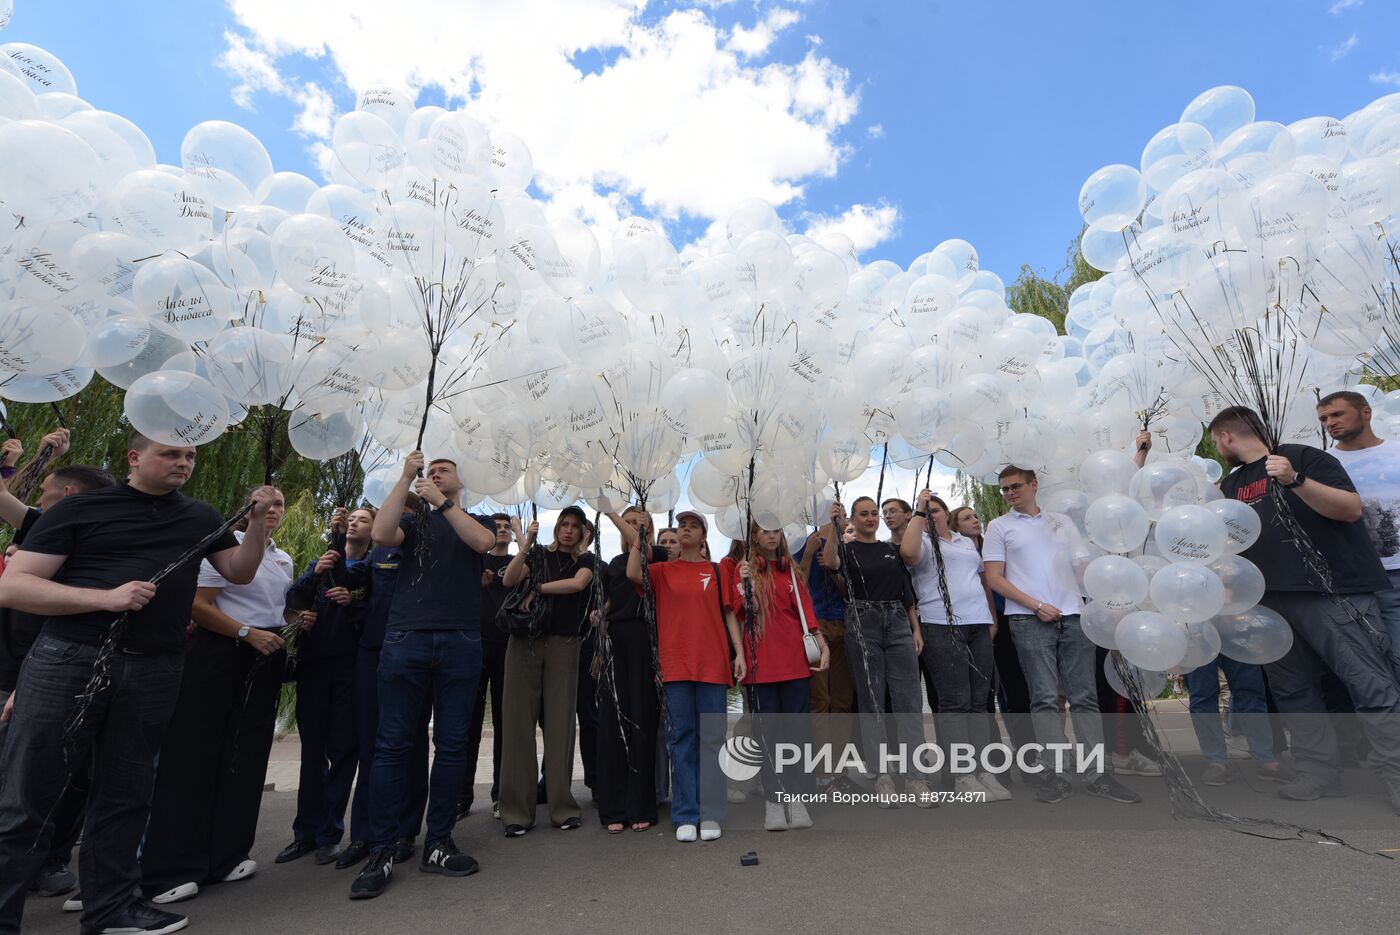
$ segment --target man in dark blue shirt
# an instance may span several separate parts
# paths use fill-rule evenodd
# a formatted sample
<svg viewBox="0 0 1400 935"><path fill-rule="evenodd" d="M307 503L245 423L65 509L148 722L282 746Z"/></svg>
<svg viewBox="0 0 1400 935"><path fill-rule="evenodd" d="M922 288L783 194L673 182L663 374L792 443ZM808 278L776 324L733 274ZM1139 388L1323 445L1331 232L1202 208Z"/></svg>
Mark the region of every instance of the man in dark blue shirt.
<svg viewBox="0 0 1400 935"><path fill-rule="evenodd" d="M466 514L455 501L463 489L454 461L436 458L419 479L425 461L420 451L407 458L400 479L385 500L373 524L372 537L379 546L400 547L402 556L379 663L380 713L371 786L372 852L350 889L352 899L375 898L386 888L391 874L407 776L418 720L425 700L432 699L436 752L431 774L426 834L420 871L462 877L477 871L477 861L459 852L450 835L465 771L469 725L481 669L480 584L484 568L481 556L495 546L495 522ZM403 515L403 507L411 486L427 506L425 513Z"/></svg>

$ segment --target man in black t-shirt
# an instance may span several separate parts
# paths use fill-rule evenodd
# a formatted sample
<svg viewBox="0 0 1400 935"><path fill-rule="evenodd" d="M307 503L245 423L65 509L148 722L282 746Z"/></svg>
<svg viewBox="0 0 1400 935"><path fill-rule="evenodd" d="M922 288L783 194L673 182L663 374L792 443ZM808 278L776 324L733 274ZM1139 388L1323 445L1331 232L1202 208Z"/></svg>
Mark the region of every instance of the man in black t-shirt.
<svg viewBox="0 0 1400 935"><path fill-rule="evenodd" d="M20 547L42 512L68 496L113 486L116 482L104 469L74 464L54 470L41 482L37 507L29 508L5 487L0 485L0 519L15 528L13 546ZM45 896L61 895L72 889L76 881L69 867L72 849L80 835L89 783L84 769L72 777L71 784L53 818L54 830L52 850L34 883L35 890ZM0 610L0 705L7 706L16 686L23 660L42 629L44 617L13 610ZM62 430L44 438L42 445L53 445L54 457L60 457L68 448L67 432ZM0 715L0 751L4 747L9 721L8 715Z"/></svg>
<svg viewBox="0 0 1400 935"><path fill-rule="evenodd" d="M1284 657L1266 666L1270 688L1290 730L1299 779L1280 787L1279 794L1286 799L1309 800L1341 793L1337 737L1319 690L1319 681L1329 668L1348 690L1373 747L1371 762L1385 783L1393 807L1400 812L1400 691L1387 660L1390 641L1380 625L1376 592L1389 584L1362 519L1362 501L1338 460L1312 446L1284 445L1270 453L1257 414L1245 407L1230 407L1213 418L1208 430L1219 451L1234 470L1220 482L1224 495L1252 505L1261 516L1262 530L1257 542L1241 554L1264 572L1267 591L1260 603L1282 615L1294 632L1293 646ZM1297 542L1280 515L1272 489L1276 485L1306 539Z"/></svg>
<svg viewBox="0 0 1400 935"><path fill-rule="evenodd" d="M380 710L370 796L371 854L351 886L351 899L375 898L386 888L391 876L411 753L423 704L432 701L435 753L430 779L426 837L419 870L454 877L477 872L477 861L457 849L451 835L465 773L467 737L481 669L481 580L484 570L482 555L495 546L495 522L468 514L456 503L463 486L454 461L438 458L430 463L423 478L424 456L415 451L407 458L400 478L377 513L372 534L376 545L401 548L401 559L378 668ZM426 505L425 513L404 515L403 508L411 486Z"/></svg>
<svg viewBox="0 0 1400 935"><path fill-rule="evenodd" d="M231 583L248 584L259 568L266 539L263 525L270 497L255 493L246 537L240 545L212 506L179 494L194 468L195 448L156 443L134 432L128 444L128 482L60 501L44 511L0 579L0 606L46 616L44 627L25 662L15 696L0 799L0 933L20 930L25 887L50 849L53 810L78 764L91 763L92 781L80 859L84 912L82 930L166 931L182 917L153 908L132 896L141 876L136 854L148 817L157 755L179 693L185 639L202 556ZM107 685L92 698L70 738L64 728L75 715L113 621L124 614L127 625L110 658ZM157 587L149 579L207 539L202 552L173 570Z"/></svg>
<svg viewBox="0 0 1400 935"><path fill-rule="evenodd" d="M497 802L499 791L501 756L502 705L505 656L509 635L500 627L497 616L509 592L503 582L504 571L511 558L509 547L518 534L518 521L503 513L495 513L490 518L495 524L495 546L481 558L484 568L481 578L481 626L482 668L472 715L467 747L467 768L458 808L458 818L468 813L474 800L474 785L488 697L490 701L493 730L493 762L490 794L494 818L499 816Z"/></svg>

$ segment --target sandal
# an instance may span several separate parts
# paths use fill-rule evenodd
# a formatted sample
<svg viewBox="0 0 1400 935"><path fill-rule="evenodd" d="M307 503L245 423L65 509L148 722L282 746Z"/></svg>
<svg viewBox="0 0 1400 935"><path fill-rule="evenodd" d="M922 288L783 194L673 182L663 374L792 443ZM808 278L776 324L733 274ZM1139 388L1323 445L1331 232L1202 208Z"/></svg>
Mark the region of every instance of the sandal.
<svg viewBox="0 0 1400 935"><path fill-rule="evenodd" d="M624 825L620 823L607 824L606 829L609 834L619 834L626 830Z"/></svg>
<svg viewBox="0 0 1400 935"><path fill-rule="evenodd" d="M650 830L653 823L646 821L635 822L631 825L631 829L635 832L642 833Z"/></svg>

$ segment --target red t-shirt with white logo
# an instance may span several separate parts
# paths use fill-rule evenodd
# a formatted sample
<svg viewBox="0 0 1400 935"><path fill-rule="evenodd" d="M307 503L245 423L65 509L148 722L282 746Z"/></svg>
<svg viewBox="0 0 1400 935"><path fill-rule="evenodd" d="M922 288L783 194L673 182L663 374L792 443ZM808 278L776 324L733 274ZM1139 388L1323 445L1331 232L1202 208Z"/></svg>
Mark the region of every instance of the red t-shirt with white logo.
<svg viewBox="0 0 1400 935"><path fill-rule="evenodd" d="M648 570L655 600L660 663L664 682L692 681L730 686L732 682L729 645L721 610L720 596L725 585L724 581L716 581L716 567L710 562L678 561L648 564ZM728 579L731 575L726 571L721 577Z"/></svg>
<svg viewBox="0 0 1400 935"><path fill-rule="evenodd" d="M761 610L763 606L759 593L760 588L768 586L772 619L764 621L762 635L755 648L746 644L745 653L747 671L743 684L772 683L808 678L811 674L803 641L803 618L805 614L806 629L815 632L818 627L815 610L805 587L796 587L795 576L785 571L775 571L771 575L760 573L754 579L754 605ZM726 603L742 624L747 618L742 580L738 574L738 563L730 558L720 562L727 584ZM749 642L747 627L743 627L745 642Z"/></svg>

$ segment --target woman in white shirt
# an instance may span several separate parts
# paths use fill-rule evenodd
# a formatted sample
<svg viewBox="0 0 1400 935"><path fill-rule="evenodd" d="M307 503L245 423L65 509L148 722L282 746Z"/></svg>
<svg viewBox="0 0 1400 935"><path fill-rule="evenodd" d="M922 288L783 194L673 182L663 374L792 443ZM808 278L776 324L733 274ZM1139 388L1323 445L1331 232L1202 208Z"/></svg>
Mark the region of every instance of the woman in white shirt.
<svg viewBox="0 0 1400 935"><path fill-rule="evenodd" d="M284 495L274 487L259 487L274 496L264 524L269 538L260 569L247 585L228 584L206 560L201 568L192 614L194 628L185 654L180 696L161 751L149 825L141 855L143 892L153 903L164 904L194 897L202 885L246 879L258 869L248 855L254 841L286 661L282 636L286 593L293 579L293 560L271 541L285 513Z"/></svg>
<svg viewBox="0 0 1400 935"><path fill-rule="evenodd" d="M994 664L992 644L995 614L992 596L984 581L982 559L972 540L950 529L948 505L927 489L921 492L917 506L900 544L901 557L910 570L916 592L923 639L921 662L932 676L938 699L937 726L941 745L950 757L953 745L969 745L977 758L977 771L955 775L956 793L985 793L988 801L1008 800L1011 796L993 775L981 769L981 755L991 740L986 715L981 710L988 695Z"/></svg>

